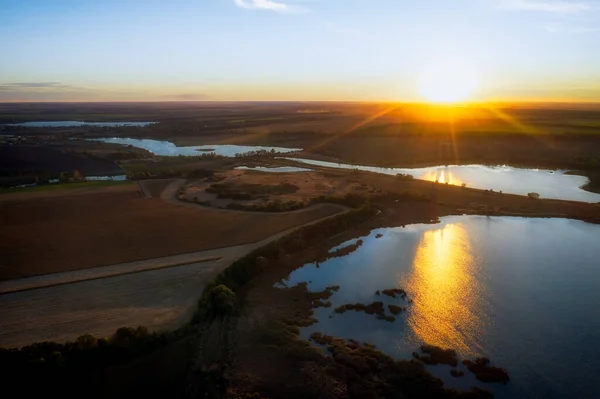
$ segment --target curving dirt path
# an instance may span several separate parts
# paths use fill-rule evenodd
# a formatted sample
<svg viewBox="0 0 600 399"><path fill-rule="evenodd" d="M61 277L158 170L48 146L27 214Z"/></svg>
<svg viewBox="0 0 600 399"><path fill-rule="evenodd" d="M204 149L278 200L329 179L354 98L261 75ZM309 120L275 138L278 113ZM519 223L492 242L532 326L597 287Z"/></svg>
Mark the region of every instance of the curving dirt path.
<svg viewBox="0 0 600 399"><path fill-rule="evenodd" d="M171 183L167 185L161 194L161 199L166 202L174 205L192 208L207 208L218 212L229 213L248 213L248 211L211 207L187 201L181 200L177 197L178 191L186 184L187 180L185 179L174 179ZM350 210L350 208L339 204L319 203L303 208L289 211L273 213L275 212L268 212L252 211L253 214L265 214L269 215L278 214L290 214L306 212L309 209L328 207L336 207L340 209L340 212Z"/></svg>
<svg viewBox="0 0 600 399"><path fill-rule="evenodd" d="M204 287L232 262L250 252L305 226L336 216L335 214L278 233L253 243L95 268L32 277L0 282L0 347L17 347L40 341L52 341L63 342L87 333L97 336L110 336L118 327L144 325L153 330L173 329L188 321L194 312L197 301ZM176 193L186 181L182 179L171 182L161 194L163 200L178 206L200 207L199 205L177 200ZM340 211L346 211L350 208L339 206ZM222 212L241 212L223 209Z"/></svg>

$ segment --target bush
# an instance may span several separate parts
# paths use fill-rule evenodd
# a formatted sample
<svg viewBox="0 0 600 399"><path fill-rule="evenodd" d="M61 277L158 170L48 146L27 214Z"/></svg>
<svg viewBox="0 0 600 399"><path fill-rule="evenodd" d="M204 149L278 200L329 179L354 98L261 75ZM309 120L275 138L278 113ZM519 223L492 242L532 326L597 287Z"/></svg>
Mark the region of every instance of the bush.
<svg viewBox="0 0 600 399"><path fill-rule="evenodd" d="M236 296L234 292L225 285L221 284L211 289L209 295L210 301L210 305L215 315L225 315L233 313L235 311L236 303Z"/></svg>
<svg viewBox="0 0 600 399"><path fill-rule="evenodd" d="M235 293L241 287L262 271L258 265L257 258L276 259L282 254L292 255L313 244L323 242L326 238L346 230L350 225L357 224L366 220L375 214L375 210L369 207L364 207L336 216L313 225L306 226L278 240L256 250L234 262L226 269L210 284L206 287L198 304L198 309L192 321L194 323L216 316L214 305L214 291L218 286L222 285Z"/></svg>

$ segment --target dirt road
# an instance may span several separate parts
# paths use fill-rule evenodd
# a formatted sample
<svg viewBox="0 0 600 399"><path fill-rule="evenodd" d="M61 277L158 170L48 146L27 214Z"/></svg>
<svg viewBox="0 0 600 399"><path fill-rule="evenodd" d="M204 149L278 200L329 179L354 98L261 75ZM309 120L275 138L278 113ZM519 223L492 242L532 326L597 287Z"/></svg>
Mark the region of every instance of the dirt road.
<svg viewBox="0 0 600 399"><path fill-rule="evenodd" d="M74 271L51 274L0 282L0 347L18 347L35 342L72 340L85 333L89 333L99 337L109 336L120 327L144 325L151 330L175 329L190 319L204 287L232 262L253 250L278 239L301 227L316 223L332 216L328 216L278 233L253 243L178 255ZM199 206L176 200L174 196L182 182L176 181L168 186L162 198L179 206Z"/></svg>

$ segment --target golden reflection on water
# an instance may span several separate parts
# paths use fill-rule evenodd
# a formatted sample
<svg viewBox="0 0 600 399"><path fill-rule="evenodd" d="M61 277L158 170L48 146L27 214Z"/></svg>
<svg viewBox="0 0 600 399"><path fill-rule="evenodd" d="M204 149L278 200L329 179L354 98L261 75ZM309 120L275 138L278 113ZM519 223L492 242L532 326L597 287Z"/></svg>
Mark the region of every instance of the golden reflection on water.
<svg viewBox="0 0 600 399"><path fill-rule="evenodd" d="M474 260L467 230L460 224L449 224L441 229L426 231L417 249L412 270L406 281L406 287L415 300L408 315L408 323L414 339L422 342L456 350L463 354L473 355L477 348L473 347L483 331L485 324L478 316L478 300L481 296L481 289L475 275L476 264Z"/></svg>
<svg viewBox="0 0 600 399"><path fill-rule="evenodd" d="M447 183L453 185L461 185L463 182L454 176L450 170L445 170L432 170L428 172L424 175L423 180L432 181L434 182L437 181L444 184Z"/></svg>

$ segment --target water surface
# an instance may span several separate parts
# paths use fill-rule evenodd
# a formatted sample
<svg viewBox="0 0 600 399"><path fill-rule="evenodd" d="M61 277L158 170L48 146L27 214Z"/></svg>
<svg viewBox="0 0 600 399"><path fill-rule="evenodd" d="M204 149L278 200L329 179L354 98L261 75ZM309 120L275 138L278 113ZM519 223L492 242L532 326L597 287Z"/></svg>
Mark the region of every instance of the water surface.
<svg viewBox="0 0 600 399"><path fill-rule="evenodd" d="M210 152L220 156L233 157L237 154L242 154L250 152L264 151L278 153L288 153L302 150L298 148L292 148L261 146L237 145L212 145L190 146L178 146L171 142L158 140L144 139L120 138L100 138L91 140L132 146L144 149L158 156L208 156Z"/></svg>
<svg viewBox="0 0 600 399"><path fill-rule="evenodd" d="M106 127L129 126L135 126L142 127L157 123L158 122L132 122L128 121L118 122L93 122L71 121L32 121L34 122L29 122L10 124L4 124L7 126L37 127L76 127L87 126Z"/></svg>
<svg viewBox="0 0 600 399"><path fill-rule="evenodd" d="M389 168L336 163L298 158L284 158L311 165L345 169L354 169L390 175L409 174L418 179L458 185L465 184L469 187L499 191L515 194L524 195L531 192L539 193L542 198L558 199L588 202L600 202L600 194L589 192L580 188L589 182L588 177L566 174L563 170L556 171L540 169L529 169L506 166L460 165L438 166L419 168Z"/></svg>
<svg viewBox="0 0 600 399"><path fill-rule="evenodd" d="M308 281L310 290L321 290L330 285L340 285L340 290L331 297L333 307L316 309L317 324L301 330L304 337L315 331L375 344L379 348L397 358L410 358L412 352L423 343L455 348L464 359L487 355L497 365L508 369L511 379L508 385L479 383L472 375L465 379L450 378L448 366L437 366L432 370L450 386L465 389L474 384L491 389L501 398L600 398L600 386L595 379L600 366L600 294L600 226L566 219L532 219L508 217L458 216L442 218L440 225L419 224L400 228L377 229L362 238L363 244L354 252L344 257L331 259L318 265L308 264L293 272L284 283L289 286ZM368 304L376 300L409 307L390 324L363 313L332 314L332 309L343 304L358 302ZM378 289L404 288L414 303L375 294ZM356 239L337 247L357 243Z"/></svg>

